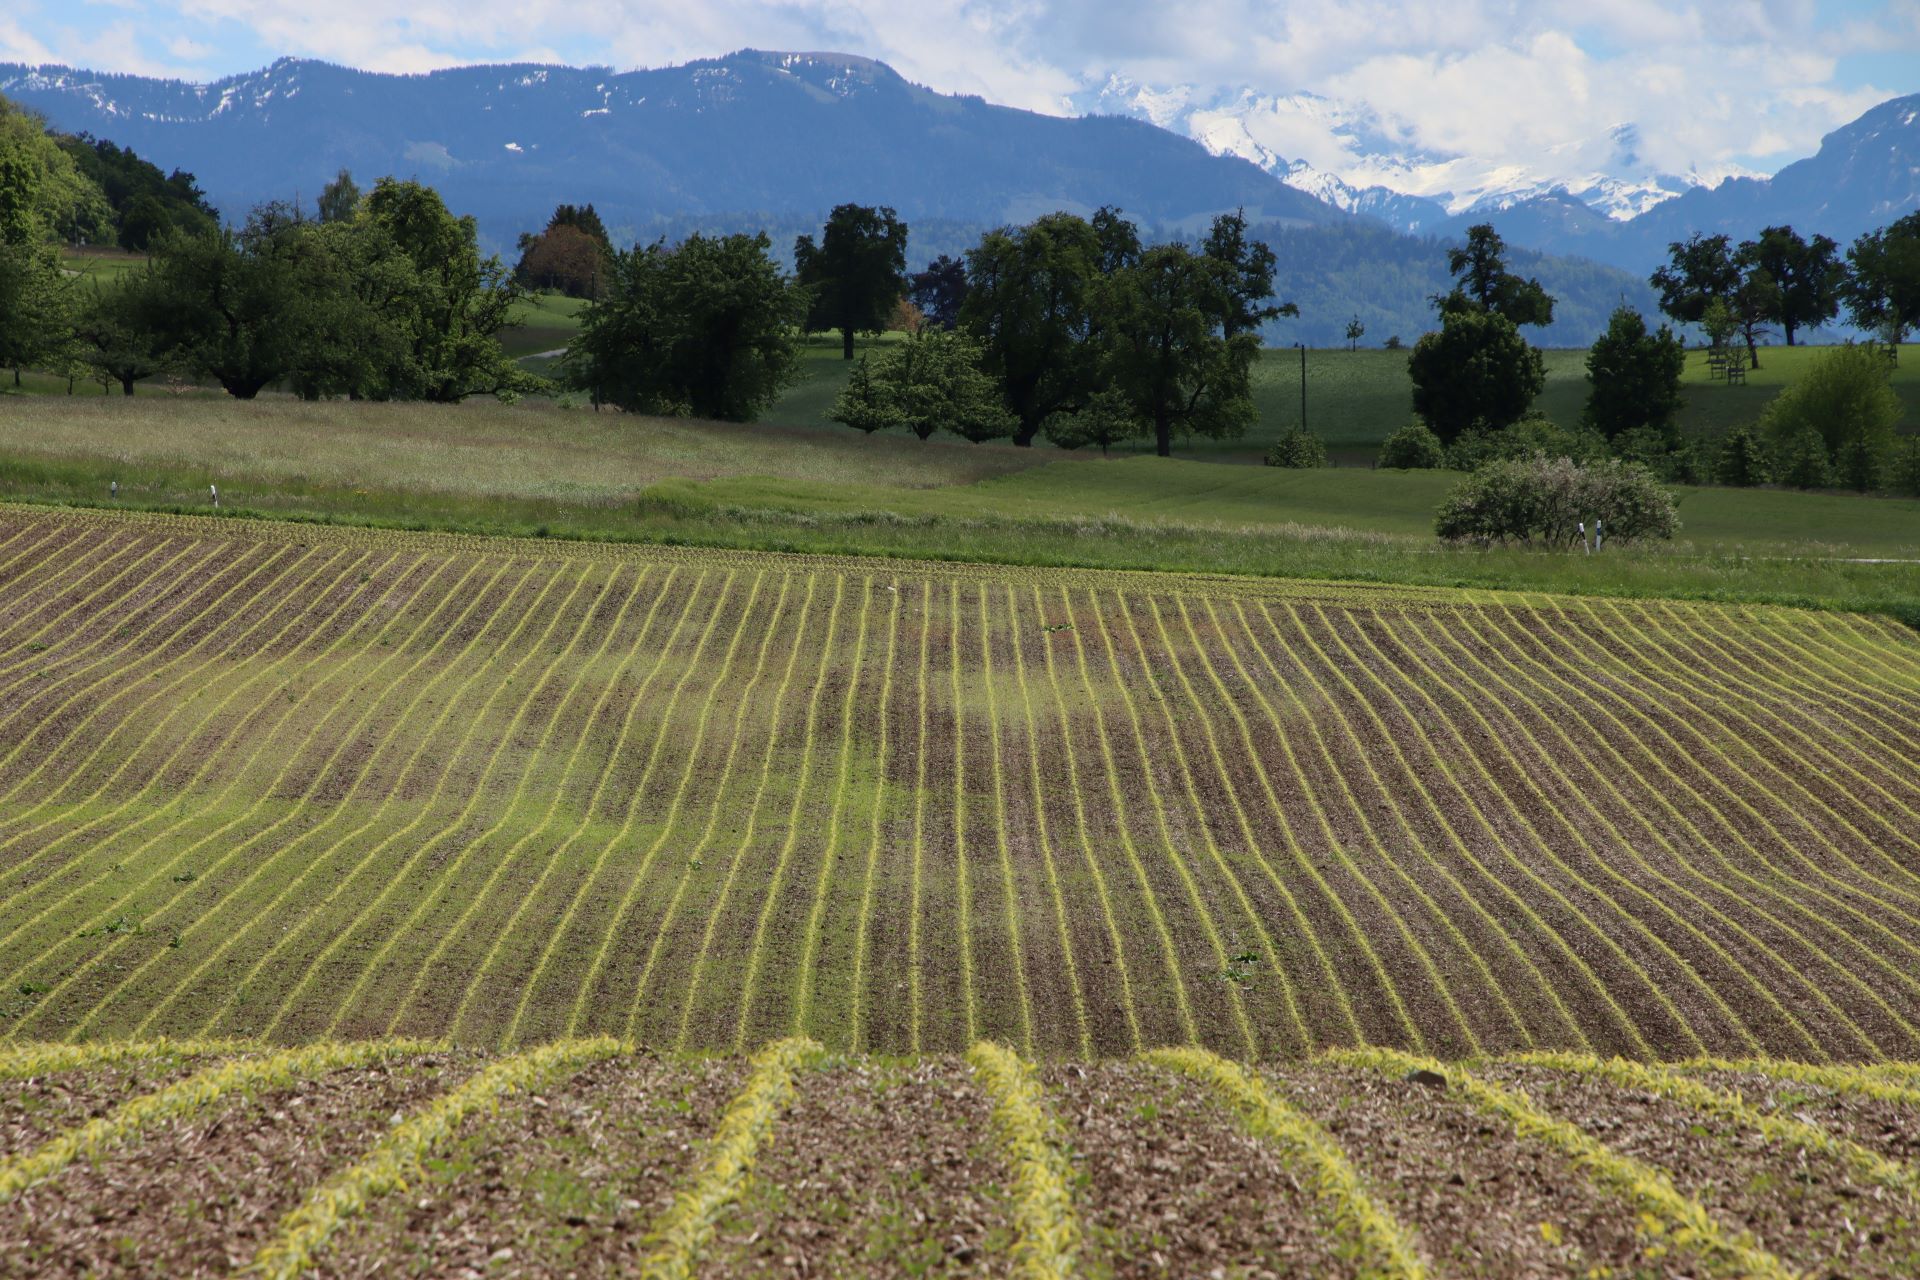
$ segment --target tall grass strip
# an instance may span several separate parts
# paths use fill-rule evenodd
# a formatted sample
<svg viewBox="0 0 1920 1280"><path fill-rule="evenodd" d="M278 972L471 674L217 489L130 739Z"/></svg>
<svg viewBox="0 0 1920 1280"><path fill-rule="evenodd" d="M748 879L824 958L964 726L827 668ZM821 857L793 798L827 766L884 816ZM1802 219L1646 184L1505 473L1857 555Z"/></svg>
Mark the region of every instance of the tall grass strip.
<svg viewBox="0 0 1920 1280"><path fill-rule="evenodd" d="M1344 1065L1402 1075L1417 1071L1432 1072L1447 1081L1447 1087L1485 1115L1501 1117L1522 1139L1541 1143L1559 1152L1606 1190L1625 1199L1660 1226L1656 1248L1677 1247L1696 1254L1708 1274L1726 1280L1796 1280L1794 1273L1747 1232L1730 1229L1715 1219L1699 1201L1678 1191L1664 1172L1610 1148L1576 1126L1557 1119L1538 1108L1524 1092L1507 1089L1432 1059L1390 1049L1332 1050L1325 1058Z"/></svg>
<svg viewBox="0 0 1920 1280"><path fill-rule="evenodd" d="M1361 1280L1424 1280L1430 1273L1411 1231L1373 1197L1362 1178L1340 1147L1313 1119L1282 1100L1255 1074L1242 1066L1197 1048L1166 1048L1145 1053L1146 1061L1205 1085L1234 1113L1253 1136L1276 1147L1288 1162L1303 1174L1339 1242L1338 1254L1352 1261Z"/></svg>
<svg viewBox="0 0 1920 1280"><path fill-rule="evenodd" d="M702 1154L699 1169L648 1233L648 1243L654 1246L640 1267L644 1280L690 1280L702 1249L712 1236L721 1214L743 1191L759 1151L794 1095L796 1074L817 1062L824 1052L820 1044L802 1037L772 1042L753 1057L751 1073L739 1094L731 1101Z"/></svg>
<svg viewBox="0 0 1920 1280"><path fill-rule="evenodd" d="M1648 1093L1720 1120L1760 1134L1771 1142L1830 1157L1866 1181L1911 1195L1920 1190L1920 1173L1808 1122L1752 1107L1738 1093L1716 1088L1660 1067L1617 1059L1601 1059L1592 1055L1543 1052L1509 1056L1503 1061L1602 1079L1618 1087Z"/></svg>
<svg viewBox="0 0 1920 1280"><path fill-rule="evenodd" d="M550 1078L617 1055L622 1046L611 1039L554 1042L499 1061L399 1122L364 1156L314 1189L301 1205L281 1220L276 1235L255 1254L252 1271L271 1280L291 1280L313 1269L331 1236L383 1195L402 1190L423 1174L425 1160L452 1137L464 1122L480 1112L495 1109L506 1096L533 1088Z"/></svg>
<svg viewBox="0 0 1920 1280"><path fill-rule="evenodd" d="M1012 1205L1016 1234L1013 1250L1015 1274L1026 1280L1065 1280L1072 1276L1082 1234L1070 1190L1073 1178L1058 1123L1050 1114L1032 1068L1004 1046L985 1041L974 1044L967 1054L968 1063L991 1102L994 1123L1012 1178Z"/></svg>
<svg viewBox="0 0 1920 1280"><path fill-rule="evenodd" d="M239 1058L213 1065L163 1089L133 1099L82 1126L63 1132L31 1151L0 1161L0 1201L13 1198L28 1188L50 1178L78 1160L94 1158L112 1146L125 1143L157 1123L194 1114L224 1098L263 1089L285 1087L297 1081L344 1068L359 1067L388 1058L433 1052L445 1046L434 1042L385 1041L322 1044L256 1057Z"/></svg>
<svg viewBox="0 0 1920 1280"><path fill-rule="evenodd" d="M962 661L960 587L957 582L948 583L949 704L953 720L952 739L954 774L951 800L954 842L956 920L961 962L963 1034L969 1044L977 1037L977 1004L975 992L974 946L967 837L967 774L965 754L965 704L962 682Z"/></svg>

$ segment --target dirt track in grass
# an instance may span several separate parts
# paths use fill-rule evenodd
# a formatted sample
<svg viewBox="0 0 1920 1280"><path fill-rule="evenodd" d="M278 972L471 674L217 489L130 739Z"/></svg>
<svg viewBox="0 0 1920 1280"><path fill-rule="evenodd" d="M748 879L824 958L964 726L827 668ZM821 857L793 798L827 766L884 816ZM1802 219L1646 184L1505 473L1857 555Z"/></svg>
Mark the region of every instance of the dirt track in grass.
<svg viewBox="0 0 1920 1280"><path fill-rule="evenodd" d="M1764 608L1559 599L1296 583L511 542L220 521L10 511L0 515L0 1031L11 1037L439 1035L494 1048L601 1031L671 1049L734 1051L794 1030L874 1052L955 1051L986 1035L1040 1058L1088 1058L1188 1040L1236 1057L1300 1056L1333 1044L1382 1043L1452 1055L1551 1047L1656 1059L1705 1053L1862 1061L1920 1053L1920 637L1875 619Z"/></svg>

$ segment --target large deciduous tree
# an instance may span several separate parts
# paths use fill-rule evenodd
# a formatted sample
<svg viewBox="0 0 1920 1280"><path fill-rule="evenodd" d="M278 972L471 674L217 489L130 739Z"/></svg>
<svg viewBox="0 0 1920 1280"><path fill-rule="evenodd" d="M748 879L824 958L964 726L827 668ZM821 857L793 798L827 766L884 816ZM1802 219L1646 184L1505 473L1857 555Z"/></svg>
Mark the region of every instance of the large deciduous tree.
<svg viewBox="0 0 1920 1280"><path fill-rule="evenodd" d="M1837 315L1846 275L1836 242L1821 234L1806 240L1788 225L1765 227L1757 239L1743 242L1734 255L1748 281L1763 276L1774 286L1765 297L1765 316L1780 326L1788 346L1794 346L1796 333L1802 328L1818 328Z"/></svg>
<svg viewBox="0 0 1920 1280"><path fill-rule="evenodd" d="M1586 362L1590 387L1585 413L1585 423L1611 440L1637 428L1651 428L1663 437L1671 433L1673 421L1684 403L1680 388L1685 365L1685 344L1665 325L1652 332L1639 312L1624 305L1613 313L1608 328L1590 348Z"/></svg>
<svg viewBox="0 0 1920 1280"><path fill-rule="evenodd" d="M1853 324L1896 345L1911 331L1920 327L1920 212L1911 213L1883 228L1861 235L1847 251L1849 271L1842 291Z"/></svg>
<svg viewBox="0 0 1920 1280"><path fill-rule="evenodd" d="M1093 389L1093 372L1088 341L1093 322L1091 292L1105 257L1123 258L1127 235L1110 219L1105 240L1087 220L1068 213L1053 213L1024 226L990 231L966 254L968 290L960 309L959 324L981 345L985 368L1000 385L1007 406L1018 422L1012 440L1020 446L1030 446L1053 415L1081 408Z"/></svg>
<svg viewBox="0 0 1920 1280"><path fill-rule="evenodd" d="M798 282L810 291L811 301L805 324L810 331L840 330L844 359L853 360L855 334L883 332L907 286L905 267L908 229L892 208L844 204L831 211L818 244L809 234L798 237L794 246Z"/></svg>
<svg viewBox="0 0 1920 1280"><path fill-rule="evenodd" d="M1098 382L1124 393L1137 419L1150 424L1158 456L1169 456L1175 436L1238 437L1254 420L1249 373L1259 345L1253 333L1227 331L1235 313L1227 266L1220 261L1176 243L1144 249L1135 263L1100 278L1094 289Z"/></svg>
<svg viewBox="0 0 1920 1280"><path fill-rule="evenodd" d="M586 310L580 335L570 347L563 365L568 381L600 402L632 412L750 421L766 408L797 373L798 355L794 334L808 306L808 293L783 274L770 257L766 235L693 236L672 248L660 242L617 255L607 295Z"/></svg>
<svg viewBox="0 0 1920 1280"><path fill-rule="evenodd" d="M1443 442L1449 444L1472 427L1496 431L1519 420L1545 385L1544 357L1521 337L1513 321L1501 314L1474 306L1461 309L1443 309L1441 330L1421 336L1409 357L1414 410Z"/></svg>
<svg viewBox="0 0 1920 1280"><path fill-rule="evenodd" d="M1241 333L1255 332L1266 321L1283 316L1298 316L1298 307L1291 302L1273 303L1277 256L1265 242L1247 240L1244 211L1216 216L1202 245L1204 255L1219 265L1223 302L1221 311L1224 336L1230 338Z"/></svg>

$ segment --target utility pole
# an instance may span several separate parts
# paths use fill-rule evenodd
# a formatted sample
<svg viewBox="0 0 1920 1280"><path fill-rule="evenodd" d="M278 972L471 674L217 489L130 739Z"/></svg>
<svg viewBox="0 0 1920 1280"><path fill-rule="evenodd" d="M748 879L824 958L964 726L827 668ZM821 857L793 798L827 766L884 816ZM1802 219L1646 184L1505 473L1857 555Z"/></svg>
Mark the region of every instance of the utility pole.
<svg viewBox="0 0 1920 1280"><path fill-rule="evenodd" d="M1307 349L1303 342L1295 342L1295 347L1300 351L1300 383L1301 429L1304 433L1307 429Z"/></svg>

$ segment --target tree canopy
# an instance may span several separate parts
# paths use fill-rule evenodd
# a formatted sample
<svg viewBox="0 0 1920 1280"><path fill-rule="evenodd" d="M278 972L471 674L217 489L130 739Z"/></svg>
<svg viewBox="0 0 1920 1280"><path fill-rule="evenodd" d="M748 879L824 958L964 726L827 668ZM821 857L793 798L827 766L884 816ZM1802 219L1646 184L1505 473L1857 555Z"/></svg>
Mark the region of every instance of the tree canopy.
<svg viewBox="0 0 1920 1280"><path fill-rule="evenodd" d="M798 282L810 292L810 305L804 322L809 331L839 330L842 334L844 359L853 359L855 334L882 332L907 287L905 268L908 229L891 208L842 203L830 213L818 244L810 234L796 238L795 259Z"/></svg>
<svg viewBox="0 0 1920 1280"><path fill-rule="evenodd" d="M1476 307L1443 310L1441 330L1421 336L1409 356L1414 410L1444 443L1450 443L1472 427L1498 430L1520 420L1545 385L1545 358L1521 337L1515 324L1504 315Z"/></svg>
<svg viewBox="0 0 1920 1280"><path fill-rule="evenodd" d="M1491 224L1479 224L1469 228L1464 246L1447 250L1448 270L1457 278L1453 292L1438 301L1443 312L1471 306L1503 317L1515 325L1549 326L1553 320L1554 300L1537 279L1519 277L1507 268L1507 246Z"/></svg>
<svg viewBox="0 0 1920 1280"><path fill-rule="evenodd" d="M1634 309L1623 306L1615 312L1607 330L1590 349L1585 363L1590 387L1583 421L1610 440L1639 427L1652 428L1663 437L1671 433L1673 422L1684 403L1680 388L1685 365L1685 344L1665 325L1650 333L1644 318Z"/></svg>
<svg viewBox="0 0 1920 1280"><path fill-rule="evenodd" d="M770 242L765 235L694 236L671 248L661 241L617 255L606 295L590 306L564 360L567 381L593 398L630 412L752 421L796 375L798 355L794 331L804 317L809 295L780 271L769 255Z"/></svg>

